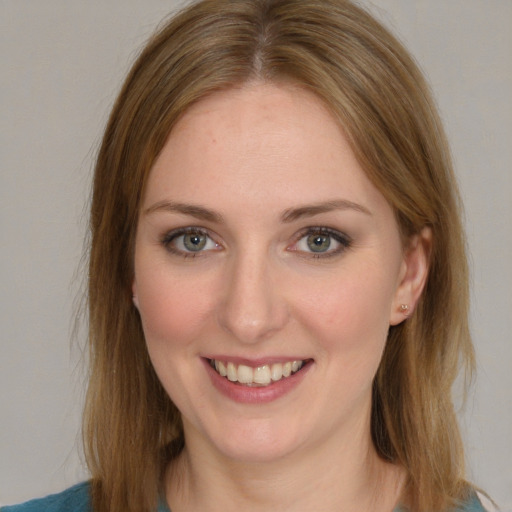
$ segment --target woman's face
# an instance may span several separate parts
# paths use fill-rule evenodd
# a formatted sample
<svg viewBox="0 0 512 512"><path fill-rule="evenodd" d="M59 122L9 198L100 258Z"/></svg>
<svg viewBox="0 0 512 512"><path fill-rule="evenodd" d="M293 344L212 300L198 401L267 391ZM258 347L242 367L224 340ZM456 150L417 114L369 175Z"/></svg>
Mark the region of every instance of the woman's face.
<svg viewBox="0 0 512 512"><path fill-rule="evenodd" d="M407 262L392 209L360 168L340 127L318 99L309 92L290 86L254 84L214 94L193 106L176 125L151 171L138 225L135 256L134 300L139 310L152 363L166 391L182 413L187 441L234 459L249 461L267 461L313 448L368 437L372 382L385 345L389 325L404 319L398 308L407 293Z"/></svg>

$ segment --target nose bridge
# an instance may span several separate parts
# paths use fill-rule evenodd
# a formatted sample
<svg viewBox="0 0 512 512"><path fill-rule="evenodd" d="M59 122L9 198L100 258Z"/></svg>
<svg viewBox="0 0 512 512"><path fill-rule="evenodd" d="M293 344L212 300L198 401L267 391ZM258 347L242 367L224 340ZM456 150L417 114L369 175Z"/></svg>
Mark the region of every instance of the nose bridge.
<svg viewBox="0 0 512 512"><path fill-rule="evenodd" d="M277 275L277 270L267 251L253 247L241 252L229 262L226 273L224 293L218 312L219 323L239 341L245 343L254 343L266 338L284 326L287 319L287 307L276 279Z"/></svg>

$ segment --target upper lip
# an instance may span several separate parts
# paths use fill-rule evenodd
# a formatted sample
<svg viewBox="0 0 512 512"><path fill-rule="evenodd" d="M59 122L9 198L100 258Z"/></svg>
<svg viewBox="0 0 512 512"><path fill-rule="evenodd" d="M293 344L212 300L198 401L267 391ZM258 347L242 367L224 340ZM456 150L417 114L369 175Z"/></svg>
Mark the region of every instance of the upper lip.
<svg viewBox="0 0 512 512"><path fill-rule="evenodd" d="M222 355L207 355L205 359L225 362L230 362L237 365L243 365L255 368L266 365L270 365L278 363L284 363L292 361L306 361L312 358L305 358L301 356L273 356L252 358Z"/></svg>

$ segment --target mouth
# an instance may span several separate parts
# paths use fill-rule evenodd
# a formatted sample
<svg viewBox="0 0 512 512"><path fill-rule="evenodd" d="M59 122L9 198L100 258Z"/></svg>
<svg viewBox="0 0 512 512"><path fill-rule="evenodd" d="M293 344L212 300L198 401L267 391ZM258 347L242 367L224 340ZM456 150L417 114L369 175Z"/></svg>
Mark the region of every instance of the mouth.
<svg viewBox="0 0 512 512"><path fill-rule="evenodd" d="M224 361L213 359L208 359L210 366L221 376L233 383L248 387L266 387L278 382L286 379L302 370L311 360L294 360L261 365L254 368L243 364L238 364L228 361Z"/></svg>

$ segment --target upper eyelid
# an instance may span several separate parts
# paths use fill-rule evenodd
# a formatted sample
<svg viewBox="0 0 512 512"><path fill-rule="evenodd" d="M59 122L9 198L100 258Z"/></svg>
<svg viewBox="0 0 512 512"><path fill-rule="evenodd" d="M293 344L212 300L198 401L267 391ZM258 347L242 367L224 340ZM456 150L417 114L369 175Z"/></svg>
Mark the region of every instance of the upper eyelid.
<svg viewBox="0 0 512 512"><path fill-rule="evenodd" d="M164 240L169 239L186 234L197 232L208 236L214 240L214 237L209 229L203 227L197 226L186 226L169 230L164 233L161 238Z"/></svg>
<svg viewBox="0 0 512 512"><path fill-rule="evenodd" d="M307 235L316 233L334 236L334 235L338 235L338 237L348 242L352 242L352 238L344 232L337 229L326 226L318 226L312 226L304 228L298 231L295 237L296 242Z"/></svg>

